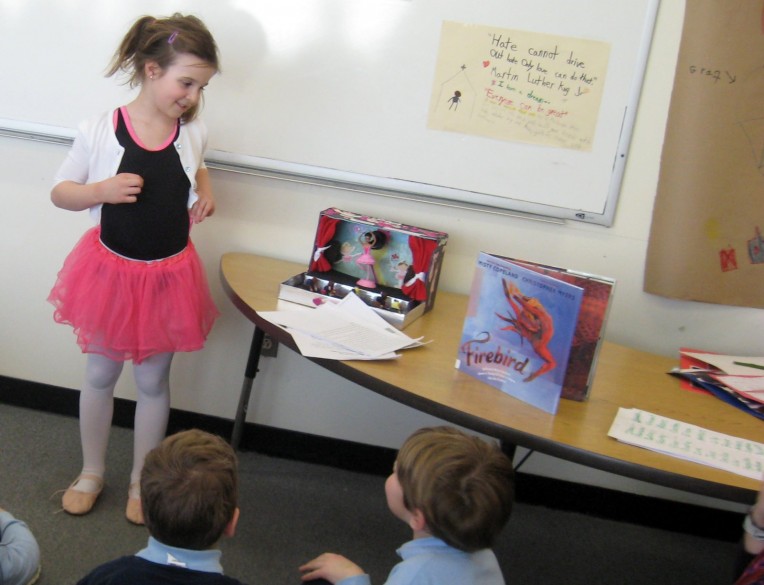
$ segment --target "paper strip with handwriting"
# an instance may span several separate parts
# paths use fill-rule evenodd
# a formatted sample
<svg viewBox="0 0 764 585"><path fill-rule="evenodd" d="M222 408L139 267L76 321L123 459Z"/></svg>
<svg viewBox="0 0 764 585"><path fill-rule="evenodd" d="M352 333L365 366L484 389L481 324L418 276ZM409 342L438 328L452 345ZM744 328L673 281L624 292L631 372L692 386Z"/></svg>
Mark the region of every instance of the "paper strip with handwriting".
<svg viewBox="0 0 764 585"><path fill-rule="evenodd" d="M623 442L734 473L760 481L764 472L764 444L716 432L700 427L637 409L620 408L607 435Z"/></svg>

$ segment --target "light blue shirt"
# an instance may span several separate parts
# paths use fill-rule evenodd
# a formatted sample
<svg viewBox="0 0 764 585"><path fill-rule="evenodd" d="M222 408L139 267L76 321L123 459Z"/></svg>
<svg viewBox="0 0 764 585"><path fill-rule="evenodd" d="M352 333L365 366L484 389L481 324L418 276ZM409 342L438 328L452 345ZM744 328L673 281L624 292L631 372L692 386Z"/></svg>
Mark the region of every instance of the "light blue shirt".
<svg viewBox="0 0 764 585"><path fill-rule="evenodd" d="M136 556L158 564L177 566L200 572L223 573L221 562L222 551L216 549L204 550L192 550L168 546L150 536L147 547L138 552Z"/></svg>
<svg viewBox="0 0 764 585"><path fill-rule="evenodd" d="M504 585L505 583L495 555L491 549L485 549L470 553L459 550L434 537L427 537L409 541L396 551L403 560L392 569L385 585ZM341 580L337 585L370 585L369 575L360 575Z"/></svg>
<svg viewBox="0 0 764 585"><path fill-rule="evenodd" d="M29 582L37 571L40 565L40 554L39 547L33 535L25 523L17 519L10 513L6 511L0 511L0 585L23 585Z"/></svg>

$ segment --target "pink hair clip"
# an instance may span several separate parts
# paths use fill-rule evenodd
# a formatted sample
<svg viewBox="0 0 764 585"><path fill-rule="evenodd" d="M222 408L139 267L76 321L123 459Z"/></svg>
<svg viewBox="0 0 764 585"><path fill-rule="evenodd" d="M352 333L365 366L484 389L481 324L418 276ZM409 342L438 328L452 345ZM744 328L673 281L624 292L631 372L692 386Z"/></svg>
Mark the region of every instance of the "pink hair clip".
<svg viewBox="0 0 764 585"><path fill-rule="evenodd" d="M174 31L170 36L168 39L167 43L169 44L173 44L179 33L177 32L179 31Z"/></svg>

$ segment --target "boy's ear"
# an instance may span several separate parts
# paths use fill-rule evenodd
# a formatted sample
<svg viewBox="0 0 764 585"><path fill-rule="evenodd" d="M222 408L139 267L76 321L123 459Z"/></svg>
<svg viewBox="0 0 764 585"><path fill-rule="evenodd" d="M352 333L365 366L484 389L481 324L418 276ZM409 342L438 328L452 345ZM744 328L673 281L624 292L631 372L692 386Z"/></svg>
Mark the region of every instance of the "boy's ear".
<svg viewBox="0 0 764 585"><path fill-rule="evenodd" d="M409 525L414 532L419 532L427 530L427 524L423 512L417 508L410 512Z"/></svg>
<svg viewBox="0 0 764 585"><path fill-rule="evenodd" d="M231 519L224 530L223 535L227 537L234 537L240 514L240 510L237 506L234 511L233 515Z"/></svg>

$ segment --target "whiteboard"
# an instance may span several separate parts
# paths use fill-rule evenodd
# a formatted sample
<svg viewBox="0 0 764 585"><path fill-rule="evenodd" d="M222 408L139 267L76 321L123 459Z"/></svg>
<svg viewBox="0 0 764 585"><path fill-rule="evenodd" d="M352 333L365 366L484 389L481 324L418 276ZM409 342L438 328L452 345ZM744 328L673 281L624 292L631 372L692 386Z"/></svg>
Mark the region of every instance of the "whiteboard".
<svg viewBox="0 0 764 585"><path fill-rule="evenodd" d="M529 3L512 0L227 0L137 0L115 3L92 0L0 0L0 46L6 56L3 95L0 105L0 128L69 137L80 120L129 100L129 89L103 73L118 43L134 19L143 14L164 15L177 11L201 16L217 39L222 58L222 71L208 86L203 116L210 129L209 160L222 168L258 172L382 192L406 193L433 200L610 225L614 214L659 0L535 0ZM609 53L588 149L577 149L433 128L427 126L439 81L436 77L444 23L495 29L498 34L514 32L555 40L582 39L607 45ZM475 101L485 97L486 87L472 87Z"/></svg>

